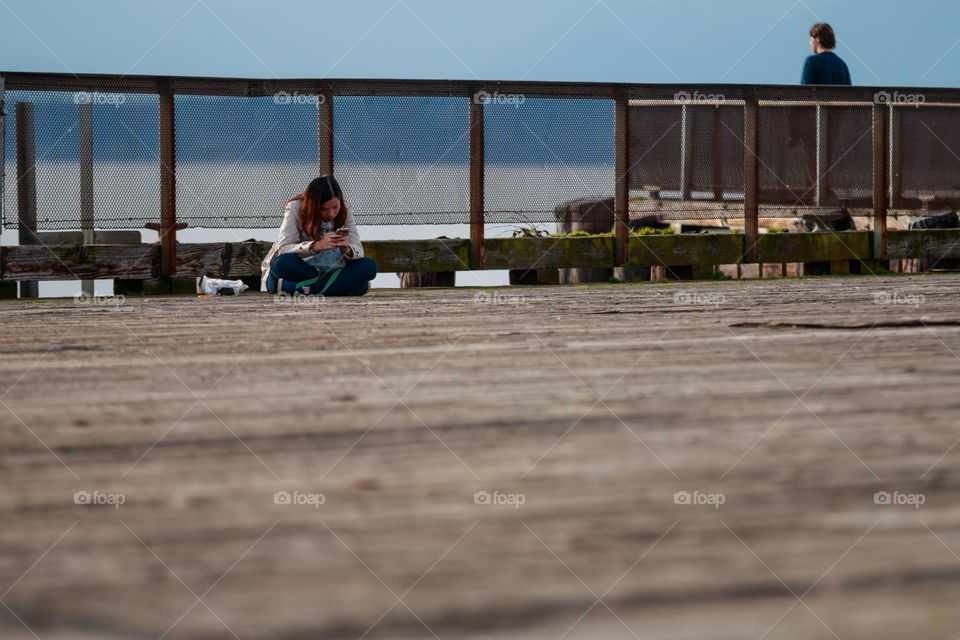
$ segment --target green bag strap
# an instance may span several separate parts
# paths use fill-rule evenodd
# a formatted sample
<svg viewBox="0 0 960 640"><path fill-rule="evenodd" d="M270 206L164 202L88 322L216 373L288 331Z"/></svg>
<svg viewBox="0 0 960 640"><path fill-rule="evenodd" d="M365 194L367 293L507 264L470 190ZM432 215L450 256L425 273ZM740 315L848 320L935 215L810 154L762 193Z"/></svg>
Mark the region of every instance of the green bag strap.
<svg viewBox="0 0 960 640"><path fill-rule="evenodd" d="M330 286L336 279L343 267L340 267L333 271L333 272L321 291L316 295L324 295ZM309 286L317 282L323 275L317 269L317 275L313 278L297 283L295 291L305 286Z"/></svg>
<svg viewBox="0 0 960 640"><path fill-rule="evenodd" d="M324 286L319 295L324 295L327 290L336 279L339 274L343 268L341 267L335 270L330 277Z"/></svg>
<svg viewBox="0 0 960 640"><path fill-rule="evenodd" d="M317 270L317 274L314 278L299 282L295 286L294 293L295 295L297 290L302 288L302 287L311 285L318 281L320 277L319 269Z"/></svg>

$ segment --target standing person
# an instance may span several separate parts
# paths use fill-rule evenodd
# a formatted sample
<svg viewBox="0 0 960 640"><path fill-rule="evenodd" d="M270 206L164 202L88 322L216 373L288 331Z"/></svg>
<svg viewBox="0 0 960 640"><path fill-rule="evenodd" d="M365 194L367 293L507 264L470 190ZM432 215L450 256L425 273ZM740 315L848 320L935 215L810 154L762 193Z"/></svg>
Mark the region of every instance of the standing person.
<svg viewBox="0 0 960 640"><path fill-rule="evenodd" d="M832 27L826 23L817 23L810 29L810 46L814 54L806 58L802 75L801 84L808 85L851 85L851 77L846 63L832 51L836 45L836 38Z"/></svg>
<svg viewBox="0 0 960 640"><path fill-rule="evenodd" d="M364 257L356 225L345 203L341 187L331 174L312 179L305 191L286 202L278 239L273 245L262 263L262 282L269 293L339 296L363 296L368 290L370 281L376 276L377 266L374 260Z"/></svg>
<svg viewBox="0 0 960 640"><path fill-rule="evenodd" d="M832 27L826 23L817 23L811 28L809 43L814 55L806 57L801 80L802 85L851 85L851 80L849 71L845 62L832 51L836 45L836 38ZM802 143L807 186L800 199L805 203L810 203L814 198L813 190L817 180L817 117L813 107L795 107L790 109L788 146L793 147ZM831 110L832 127L837 131L841 128L842 110ZM829 177L825 175L820 177L826 183Z"/></svg>

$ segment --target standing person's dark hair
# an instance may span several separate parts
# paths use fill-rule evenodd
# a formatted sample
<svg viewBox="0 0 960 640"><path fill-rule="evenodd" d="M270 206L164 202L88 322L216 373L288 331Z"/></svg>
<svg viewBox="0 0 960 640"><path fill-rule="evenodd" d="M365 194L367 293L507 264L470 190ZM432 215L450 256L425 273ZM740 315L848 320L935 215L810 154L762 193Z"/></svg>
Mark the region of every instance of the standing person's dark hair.
<svg viewBox="0 0 960 640"><path fill-rule="evenodd" d="M810 31L810 37L818 40L823 48L827 50L833 50L836 46L836 38L832 27L827 23L820 22L814 25Z"/></svg>

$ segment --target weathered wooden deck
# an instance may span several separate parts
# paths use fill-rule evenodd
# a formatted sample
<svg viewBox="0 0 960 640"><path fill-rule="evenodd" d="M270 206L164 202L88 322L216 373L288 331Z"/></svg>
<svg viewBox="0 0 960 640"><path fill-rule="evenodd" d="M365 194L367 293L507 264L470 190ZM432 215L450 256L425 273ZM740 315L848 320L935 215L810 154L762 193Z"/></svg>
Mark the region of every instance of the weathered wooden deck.
<svg viewBox="0 0 960 640"><path fill-rule="evenodd" d="M957 588L960 581L960 393L960 274L735 282L470 290L378 291L362 299L293 304L255 293L238 299L130 298L118 303L0 301L0 636L6 639L309 638L958 638ZM922 507L874 504L877 491L923 494ZM274 504L276 491L324 494L324 505ZM522 506L474 504L477 491L522 494ZM124 496L120 507L74 504L76 491ZM721 506L675 504L675 492L723 495ZM744 323L784 323L837 326L736 326Z"/></svg>

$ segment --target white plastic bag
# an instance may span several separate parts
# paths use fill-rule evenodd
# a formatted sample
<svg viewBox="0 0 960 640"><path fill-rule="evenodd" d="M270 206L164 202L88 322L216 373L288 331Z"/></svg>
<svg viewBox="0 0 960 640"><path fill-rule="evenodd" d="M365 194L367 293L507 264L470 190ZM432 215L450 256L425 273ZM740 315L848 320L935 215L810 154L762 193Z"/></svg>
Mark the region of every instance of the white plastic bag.
<svg viewBox="0 0 960 640"><path fill-rule="evenodd" d="M238 295L249 287L240 280L231 280L211 278L205 276L197 277L197 293L200 295L217 296L222 295Z"/></svg>

